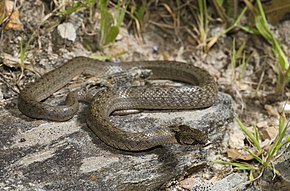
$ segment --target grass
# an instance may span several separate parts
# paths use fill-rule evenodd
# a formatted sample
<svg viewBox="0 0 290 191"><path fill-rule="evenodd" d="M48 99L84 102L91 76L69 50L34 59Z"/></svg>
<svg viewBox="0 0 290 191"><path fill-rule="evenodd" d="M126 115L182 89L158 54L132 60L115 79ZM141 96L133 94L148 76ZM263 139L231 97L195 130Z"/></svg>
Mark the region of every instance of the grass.
<svg viewBox="0 0 290 191"><path fill-rule="evenodd" d="M272 49L277 61L276 69L277 75L276 94L283 94L285 87L290 81L290 71L288 59L281 47L281 45L277 38L273 35L269 28L260 0L257 1L258 8L254 7L249 0L244 0L247 6L242 10L232 25L217 35L212 37L208 37L210 16L211 11L207 4L207 0L198 0L197 2L198 10L196 28L191 29L198 33L198 43L207 51L223 36L227 34L235 28L241 29L252 34L260 35L264 38L272 45ZM119 34L120 28L123 23L128 5L122 1L117 1L116 10L116 14L111 13L108 7L109 0L82 0L77 2L71 7L60 13L63 15L71 14L84 9L89 9L91 19L93 16L93 9L96 5L100 12L100 23L99 47L101 48L115 42L117 35ZM127 12L134 21L139 37L144 25L144 16L147 11L151 1L142 1L138 7L134 1L133 2L129 12ZM233 68L234 68L238 65L237 60L239 60L242 66L239 78L242 79L244 71L249 60L249 58L240 47L236 52L232 51L231 60ZM255 20L256 28L241 25L240 22L247 10L252 10ZM213 2L218 9L219 15L223 15L225 21L230 19L222 6L224 2L223 0L214 0ZM180 1L176 1L177 8L169 8L172 10L176 11L176 18L180 24L182 15L181 13L180 15L181 7L186 7ZM235 72L233 76L236 80ZM241 56L239 52L243 52Z"/></svg>
<svg viewBox="0 0 290 191"><path fill-rule="evenodd" d="M199 13L198 18L199 30L201 45L206 48L207 41L208 28L209 18L207 6L206 0L198 0ZM204 49L206 50L208 49Z"/></svg>
<svg viewBox="0 0 290 191"><path fill-rule="evenodd" d="M81 1L76 2L73 6L68 8L68 9L65 10L60 12L59 15L70 15L70 14L78 12L84 9L90 8L89 9L90 18L94 17L93 16L93 8L95 5L97 1L98 0L83 0Z"/></svg>
<svg viewBox="0 0 290 191"><path fill-rule="evenodd" d="M278 134L272 142L268 145L264 147L261 146L261 139L257 127L253 127L254 132L249 131L247 127L237 118L236 121L242 130L251 145L252 149L254 152L247 148L243 148L254 158L254 164L251 164L243 162L233 162L223 161L217 160L212 162L220 164L230 165L234 167L234 170L244 170L249 171L249 179L251 182L256 180L262 176L265 169L269 169L273 172L274 176L276 175L281 176L280 172L275 169L272 164L275 160L279 158L283 152L283 148L290 143L290 136L286 136L287 129L289 128L289 124L286 119L285 115L281 115L279 121L278 130ZM259 174L255 177L254 174Z"/></svg>
<svg viewBox="0 0 290 191"><path fill-rule="evenodd" d="M270 29L260 0L257 0L257 8L253 6L249 0L244 0L247 6L243 9L231 26L217 35L211 38L207 44L207 48L210 49L217 41L221 36L225 35L233 29L238 28L252 34L261 36L271 44L273 52L277 61L276 71L278 76L276 87L276 94L283 94L285 87L290 81L290 74L289 63L278 39L273 34ZM243 148L253 157L253 161L250 163L235 161L231 162L218 160L213 162L221 164L231 165L235 170L243 170L249 171L249 178L250 182L256 180L262 176L265 169L270 169L274 175L280 176L280 172L273 167L273 162L283 153L284 149L290 142L290 136L286 137L286 132L289 126L289 125L284 115L280 116L278 128L279 128L278 134L275 138L269 145L262 147L261 144L261 139L257 127L253 127L253 132L249 131L247 127L238 119L236 120L251 145L251 149ZM249 61L249 57L246 57L244 49L246 44L242 44L237 51L236 48L236 42L234 38L231 53L231 63L233 70L233 82L237 79L235 72L235 68L237 67L237 60L241 59L241 67L240 80ZM247 10L251 10L254 16L255 22L255 28L241 25L240 22L242 18Z"/></svg>
<svg viewBox="0 0 290 191"><path fill-rule="evenodd" d="M272 50L275 56L277 62L276 66L277 80L275 91L275 94L279 95L284 94L285 87L290 81L290 71L289 62L287 57L282 49L280 41L274 36L269 27L262 5L261 1L257 0L257 8L248 0L243 0L247 6L242 10L240 14L230 27L215 36L210 38L207 44L207 49L210 49L217 41L221 37L229 32L235 28L241 29L251 34L262 36L272 47ZM244 15L247 10L250 10L253 14L255 22L255 28L249 26L241 25L240 23L241 19ZM245 66L248 61L245 57L243 62Z"/></svg>
<svg viewBox="0 0 290 191"><path fill-rule="evenodd" d="M145 26L144 19L145 13L147 12L148 8L148 4L146 2L142 1L142 4L139 8L135 6L131 6L130 9L130 13L129 11L130 16L134 21L136 27L136 31L135 31L138 35L139 38L141 38L141 31L143 31Z"/></svg>
<svg viewBox="0 0 290 191"><path fill-rule="evenodd" d="M119 33L119 28L123 22L125 15L126 8L122 7L120 1L118 1L117 10L117 14L115 18L114 17L108 10L108 0L100 0L98 5L100 10L101 18L100 26L101 30L100 35L101 36L100 41L100 45L103 46L107 45L114 42L116 38Z"/></svg>
<svg viewBox="0 0 290 191"><path fill-rule="evenodd" d="M250 58L251 60L251 55L247 55L245 50L246 44L247 43L243 42L240 47L236 51L236 40L234 37L232 45L231 58L232 74L232 78L233 82L236 82L237 80L236 74L235 70L237 66L237 62L240 62L238 63L240 66L239 79L242 80L243 75L245 71L247 65L248 65Z"/></svg>
<svg viewBox="0 0 290 191"><path fill-rule="evenodd" d="M271 44L272 48L272 50L275 56L277 61L276 70L278 77L275 94L279 95L284 93L285 86L290 82L290 72L289 63L288 59L283 50L279 41L273 34L270 30L264 11L260 0L257 0L257 2L258 8L255 8L250 1L246 0L244 0L244 1L252 12L254 16L255 20L255 24L256 28L244 27L242 29L252 34L256 34L261 36Z"/></svg>
<svg viewBox="0 0 290 191"><path fill-rule="evenodd" d="M218 40L219 39L223 36L230 32L231 31L235 28L238 27L238 28L243 26L240 25L240 22L242 18L247 10L247 8L244 8L241 12L240 14L230 27L229 27L215 36L210 38L208 43L207 44L207 49L210 49Z"/></svg>
<svg viewBox="0 0 290 191"><path fill-rule="evenodd" d="M96 4L99 9L100 13L100 32L99 47L101 48L109 44L114 42L116 38L119 33L119 29L123 22L125 15L126 11L126 7L124 3L121 2L123 1L118 1L117 7L117 11L116 15L114 15L108 10L108 6L109 0L98 0L100 1L92 0L85 0L77 2L74 6L73 6L59 13L62 15L67 15L89 8L90 12L90 17L92 20L93 16L93 9Z"/></svg>
<svg viewBox="0 0 290 191"><path fill-rule="evenodd" d="M208 50L223 36L227 34L235 28L239 28L251 34L260 35L272 45L272 49L278 63L276 69L278 75L278 79L276 89L276 93L283 93L286 84L290 82L290 72L289 63L278 39L271 32L266 19L260 0L257 1L258 8L255 8L249 0L244 0L247 6L240 13L231 26L230 26L216 36L209 38L208 35L209 27L208 27L210 19L206 0L198 0L198 8L199 10L197 30L199 34L199 43ZM249 178L251 182L259 178L263 173L265 169L271 169L275 175L281 175L278 171L273 168L272 164L280 155L283 151L283 149L290 141L290 137L286 137L286 131L289 126L285 116L281 116L279 122L279 133L272 143L266 147L262 147L260 143L261 141L257 127L253 127L254 132L250 132L246 126L238 119L235 119L251 144L252 149L245 149L253 158L253 164L242 162L214 161L221 164L227 164L233 166L235 170L244 170L249 171ZM100 12L100 46L106 46L115 41L125 17L127 5L121 1L118 1L116 8L116 13L114 16L108 8L108 0L84 0L76 2L75 5L60 13L63 15L68 15L85 9L89 9L90 18L93 18L93 9L96 4ZM242 70L239 77L241 79L244 71L249 61L249 57L245 56L245 42L236 51L236 41L234 40L232 45L231 62L233 70L233 80L234 82L237 78L234 71L239 60ZM140 33L144 26L145 25L143 19L148 8L148 4L143 4L139 7L132 6L129 14L136 24L137 31ZM21 77L23 76L24 62L27 56L27 51L32 39L32 35L29 40L25 42L21 39L20 46L20 57ZM253 12L255 20L255 28L241 25L240 22L247 10L251 10ZM95 57L96 59L105 60L124 54L122 53L111 56L105 56ZM176 19L180 20L180 15L178 11ZM177 0L178 10L181 6ZM220 4L222 2L214 1ZM226 15L224 19L228 19ZM258 176L254 175L258 173ZM253 149L255 152L251 151Z"/></svg>
<svg viewBox="0 0 290 191"><path fill-rule="evenodd" d="M20 44L20 62L21 74L19 78L20 80L23 76L24 70L25 69L25 65L24 63L27 56L27 51L30 44L33 38L33 35L31 35L31 36L26 42L25 44L23 38L21 39Z"/></svg>

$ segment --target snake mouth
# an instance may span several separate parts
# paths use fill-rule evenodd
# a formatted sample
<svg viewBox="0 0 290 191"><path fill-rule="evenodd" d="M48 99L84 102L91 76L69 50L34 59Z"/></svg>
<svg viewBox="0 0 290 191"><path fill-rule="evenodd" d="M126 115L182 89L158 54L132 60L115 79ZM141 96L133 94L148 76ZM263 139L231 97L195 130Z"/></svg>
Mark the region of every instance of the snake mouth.
<svg viewBox="0 0 290 191"><path fill-rule="evenodd" d="M171 128L175 134L175 137L178 143L180 144L191 145L195 145L199 144L204 145L207 143L208 143L208 137L205 133L200 130L192 128L186 125L180 125L176 126L172 126Z"/></svg>

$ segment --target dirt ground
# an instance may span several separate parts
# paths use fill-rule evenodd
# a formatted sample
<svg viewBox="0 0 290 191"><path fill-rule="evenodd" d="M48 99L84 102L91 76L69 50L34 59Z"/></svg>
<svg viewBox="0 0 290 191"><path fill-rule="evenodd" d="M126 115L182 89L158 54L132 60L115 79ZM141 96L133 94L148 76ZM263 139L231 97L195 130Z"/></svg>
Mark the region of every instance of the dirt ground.
<svg viewBox="0 0 290 191"><path fill-rule="evenodd" d="M197 27L188 28L186 22L196 18L189 16L182 21L175 20L174 11L163 1L151 5L150 11L139 31L137 24L127 17L124 24L120 29L120 32L114 44L98 49L100 22L100 16L98 11L94 12L93 19L88 18L88 9L63 17L57 15L56 9L50 9L44 1L36 0L18 1L19 18L22 31L13 29L2 31L1 41L0 92L0 106L4 107L17 97L19 90L29 82L62 64L69 59L78 56L110 56L112 61L153 60L172 60L192 62L197 66L206 69L216 80L219 86L219 91L231 95L235 102L234 111L236 116L248 126L256 125L263 136L265 145L274 137L277 132L279 120L279 114L284 108L287 116L288 102L288 86L285 90L285 97L278 101L270 102L267 96L274 93L277 80L277 63L270 44L265 41L262 37L250 34L237 30L221 37L211 48L207 51ZM228 130L220 152L223 159L228 155L228 148L240 151L246 144L245 137L237 124L233 123ZM290 21L286 20L271 28L274 33L283 45L286 55L290 56ZM209 23L209 28L206 34L208 39L226 28L224 24L217 19L212 18ZM59 34L59 26L65 23L71 23L77 27L74 37L65 38ZM233 52L233 44L234 40L236 50L245 45L243 52L248 62L244 67L241 57L237 58L235 65L231 59ZM23 68L23 76L21 72L20 47L22 41L26 43L32 35L32 40L28 46ZM194 175L184 180L178 181L167 186L178 185L180 189L191 189L194 181ZM82 82L75 80L70 86L77 86ZM230 173L230 169L226 167L223 175ZM117 11L111 5L111 12ZM65 92L59 92L62 96ZM72 35L74 30L70 31Z"/></svg>

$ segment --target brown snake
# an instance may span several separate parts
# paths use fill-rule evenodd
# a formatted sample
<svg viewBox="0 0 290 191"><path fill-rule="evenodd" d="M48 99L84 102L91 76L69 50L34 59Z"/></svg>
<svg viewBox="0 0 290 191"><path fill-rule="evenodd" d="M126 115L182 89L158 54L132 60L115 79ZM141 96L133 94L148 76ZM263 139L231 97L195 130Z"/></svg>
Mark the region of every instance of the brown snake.
<svg viewBox="0 0 290 191"><path fill-rule="evenodd" d="M138 151L148 149L159 145L176 143L187 144L192 144L197 138L196 132L191 132L190 128L186 128L183 126L177 130L173 130L169 128L153 129L138 133L130 133L113 126L109 118L110 114L116 110L139 109L188 109L203 108L211 106L215 101L217 97L217 86L212 76L204 70L196 67L192 64L174 61L139 61L115 63L102 62L84 57L77 57L70 60L63 65L47 73L34 82L29 84L20 92L18 100L18 107L21 112L26 115L33 118L60 121L66 121L73 117L78 110L78 99L75 93L69 93L66 99L66 105L58 106L52 106L47 104L42 101L67 84L76 76L82 74L94 75L98 77L108 76L121 71L125 71L133 67L137 67L151 70L153 74L151 79L169 79L184 82L191 85L179 86L139 86L112 88L107 88L96 93L90 106L90 111L87 118L87 123L92 130L102 141L111 146L123 150Z"/></svg>

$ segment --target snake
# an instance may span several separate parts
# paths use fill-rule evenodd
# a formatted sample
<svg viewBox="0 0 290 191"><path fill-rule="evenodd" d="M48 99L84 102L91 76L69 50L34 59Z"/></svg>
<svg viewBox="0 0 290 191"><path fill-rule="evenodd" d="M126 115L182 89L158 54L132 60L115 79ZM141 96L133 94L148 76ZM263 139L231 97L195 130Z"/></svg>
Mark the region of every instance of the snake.
<svg viewBox="0 0 290 191"><path fill-rule="evenodd" d="M155 60L151 61L106 62L104 61L98 61L92 58L79 56L71 59L59 67L52 70L24 87L20 92L18 98L18 109L25 115L31 118L55 121L66 121L70 119L77 113L79 106L78 95L74 92L69 92L63 105L50 105L44 101L54 93L69 83L72 79L81 74L91 75L101 78L123 71L126 71L134 67L151 70L152 74L151 79L164 79L186 83L181 86L164 85L136 86L103 88L95 94L90 104L86 121L90 129L106 144L117 149L128 151L141 151L168 144L193 144L198 141L202 141L205 138L196 130L183 125L172 128L168 127L144 130L143 132L130 132L114 126L110 118L112 112L120 110L136 109L137 110L188 110L206 108L211 106L216 102L218 89L217 84L212 76L205 70L195 66L190 62L168 61Z"/></svg>

